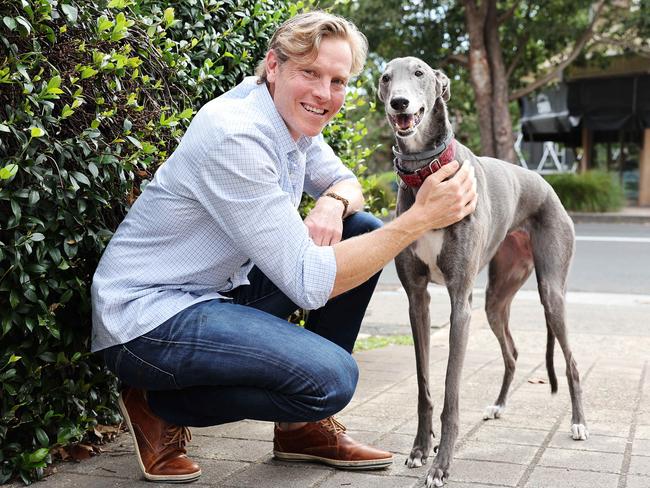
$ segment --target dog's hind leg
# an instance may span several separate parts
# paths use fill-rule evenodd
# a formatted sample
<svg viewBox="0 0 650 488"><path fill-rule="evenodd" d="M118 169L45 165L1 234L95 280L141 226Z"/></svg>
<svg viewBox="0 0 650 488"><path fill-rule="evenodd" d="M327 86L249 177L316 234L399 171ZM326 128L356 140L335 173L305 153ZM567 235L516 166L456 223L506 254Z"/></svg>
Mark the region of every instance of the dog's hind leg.
<svg viewBox="0 0 650 488"><path fill-rule="evenodd" d="M418 390L418 427L411 452L406 461L408 467L419 467L426 463L431 450L434 436L432 422L433 406L429 386L430 317L429 310L430 297L427 288L429 281L428 267L407 249L395 258L395 262L399 278L407 293L409 304L409 314L415 349Z"/></svg>
<svg viewBox="0 0 650 488"><path fill-rule="evenodd" d="M535 224L531 228L531 236L534 260L540 298L544 309L547 326L559 343L566 362L566 372L572 405L572 421L571 432L574 440L585 440L589 437L582 405L582 391L577 366L569 344L566 323L565 299L567 278L574 247L574 232L572 223L558 202L552 201L557 199L554 193L543 206Z"/></svg>
<svg viewBox="0 0 650 488"><path fill-rule="evenodd" d="M530 275L533 269L533 260L529 234L521 229L509 234L500 246L489 265L488 282L485 308L489 324L497 339L501 348L505 369L500 392L495 403L487 407L483 415L484 420L499 418L505 408L508 392L513 380L518 353L509 329L509 322L510 308L513 297Z"/></svg>

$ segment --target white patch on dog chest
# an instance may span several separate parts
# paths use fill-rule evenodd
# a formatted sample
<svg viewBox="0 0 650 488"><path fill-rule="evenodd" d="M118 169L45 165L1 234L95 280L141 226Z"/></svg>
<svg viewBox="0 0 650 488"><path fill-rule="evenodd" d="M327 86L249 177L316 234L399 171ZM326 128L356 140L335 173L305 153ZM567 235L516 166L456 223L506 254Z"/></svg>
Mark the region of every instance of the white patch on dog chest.
<svg viewBox="0 0 650 488"><path fill-rule="evenodd" d="M428 232L414 243L413 249L418 258L424 262L429 267L430 273L430 280L435 283L441 285L445 285L445 280L443 275L436 263L442 247L444 234L444 230L436 230Z"/></svg>

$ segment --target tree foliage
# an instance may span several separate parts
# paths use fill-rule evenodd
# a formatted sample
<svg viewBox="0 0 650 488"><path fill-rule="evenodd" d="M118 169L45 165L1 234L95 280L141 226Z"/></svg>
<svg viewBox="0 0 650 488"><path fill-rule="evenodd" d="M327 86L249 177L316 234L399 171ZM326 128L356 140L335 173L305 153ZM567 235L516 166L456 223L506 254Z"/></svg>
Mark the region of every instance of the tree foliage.
<svg viewBox="0 0 650 488"><path fill-rule="evenodd" d="M371 51L383 60L410 55L419 57L434 67L443 69L452 79L451 113L461 122L458 133L460 139L477 149L473 135L480 129L483 152L501 155L508 152L505 147L501 152L494 145L513 145L512 136L500 134L510 122L510 114L514 108L509 102L560 78L565 67L571 63L584 63L588 57L601 56L606 51L635 52L650 56L650 38L649 34L650 0L622 0L615 2L584 0L550 0L546 2L521 2L517 0L424 0L416 2L405 0L351 0L336 2L336 10L354 20L368 37ZM485 69L472 71L473 64L486 62ZM505 82L505 89L497 88Z"/></svg>

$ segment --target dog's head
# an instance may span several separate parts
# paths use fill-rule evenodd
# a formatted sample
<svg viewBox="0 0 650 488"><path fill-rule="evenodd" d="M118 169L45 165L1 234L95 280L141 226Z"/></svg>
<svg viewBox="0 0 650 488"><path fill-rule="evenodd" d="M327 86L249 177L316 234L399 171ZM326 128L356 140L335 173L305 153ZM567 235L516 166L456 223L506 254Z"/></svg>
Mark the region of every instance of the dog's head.
<svg viewBox="0 0 650 488"><path fill-rule="evenodd" d="M384 103L387 116L392 128L398 137L406 138L416 134L420 123L433 111L437 101L441 100L444 104L450 97L449 78L439 70L434 70L423 61L414 57L392 59L387 65L379 79L378 88L379 99Z"/></svg>

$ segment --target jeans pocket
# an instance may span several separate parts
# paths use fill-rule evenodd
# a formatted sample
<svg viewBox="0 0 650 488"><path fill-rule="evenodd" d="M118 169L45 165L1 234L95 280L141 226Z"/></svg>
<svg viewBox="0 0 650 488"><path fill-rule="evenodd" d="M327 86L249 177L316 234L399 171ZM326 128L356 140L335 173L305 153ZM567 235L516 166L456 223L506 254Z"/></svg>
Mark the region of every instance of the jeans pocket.
<svg viewBox="0 0 650 488"><path fill-rule="evenodd" d="M118 378L126 384L133 387L149 390L167 390L178 389L174 375L154 365L140 357L125 345L122 345L120 350L115 359L114 366L114 371Z"/></svg>

